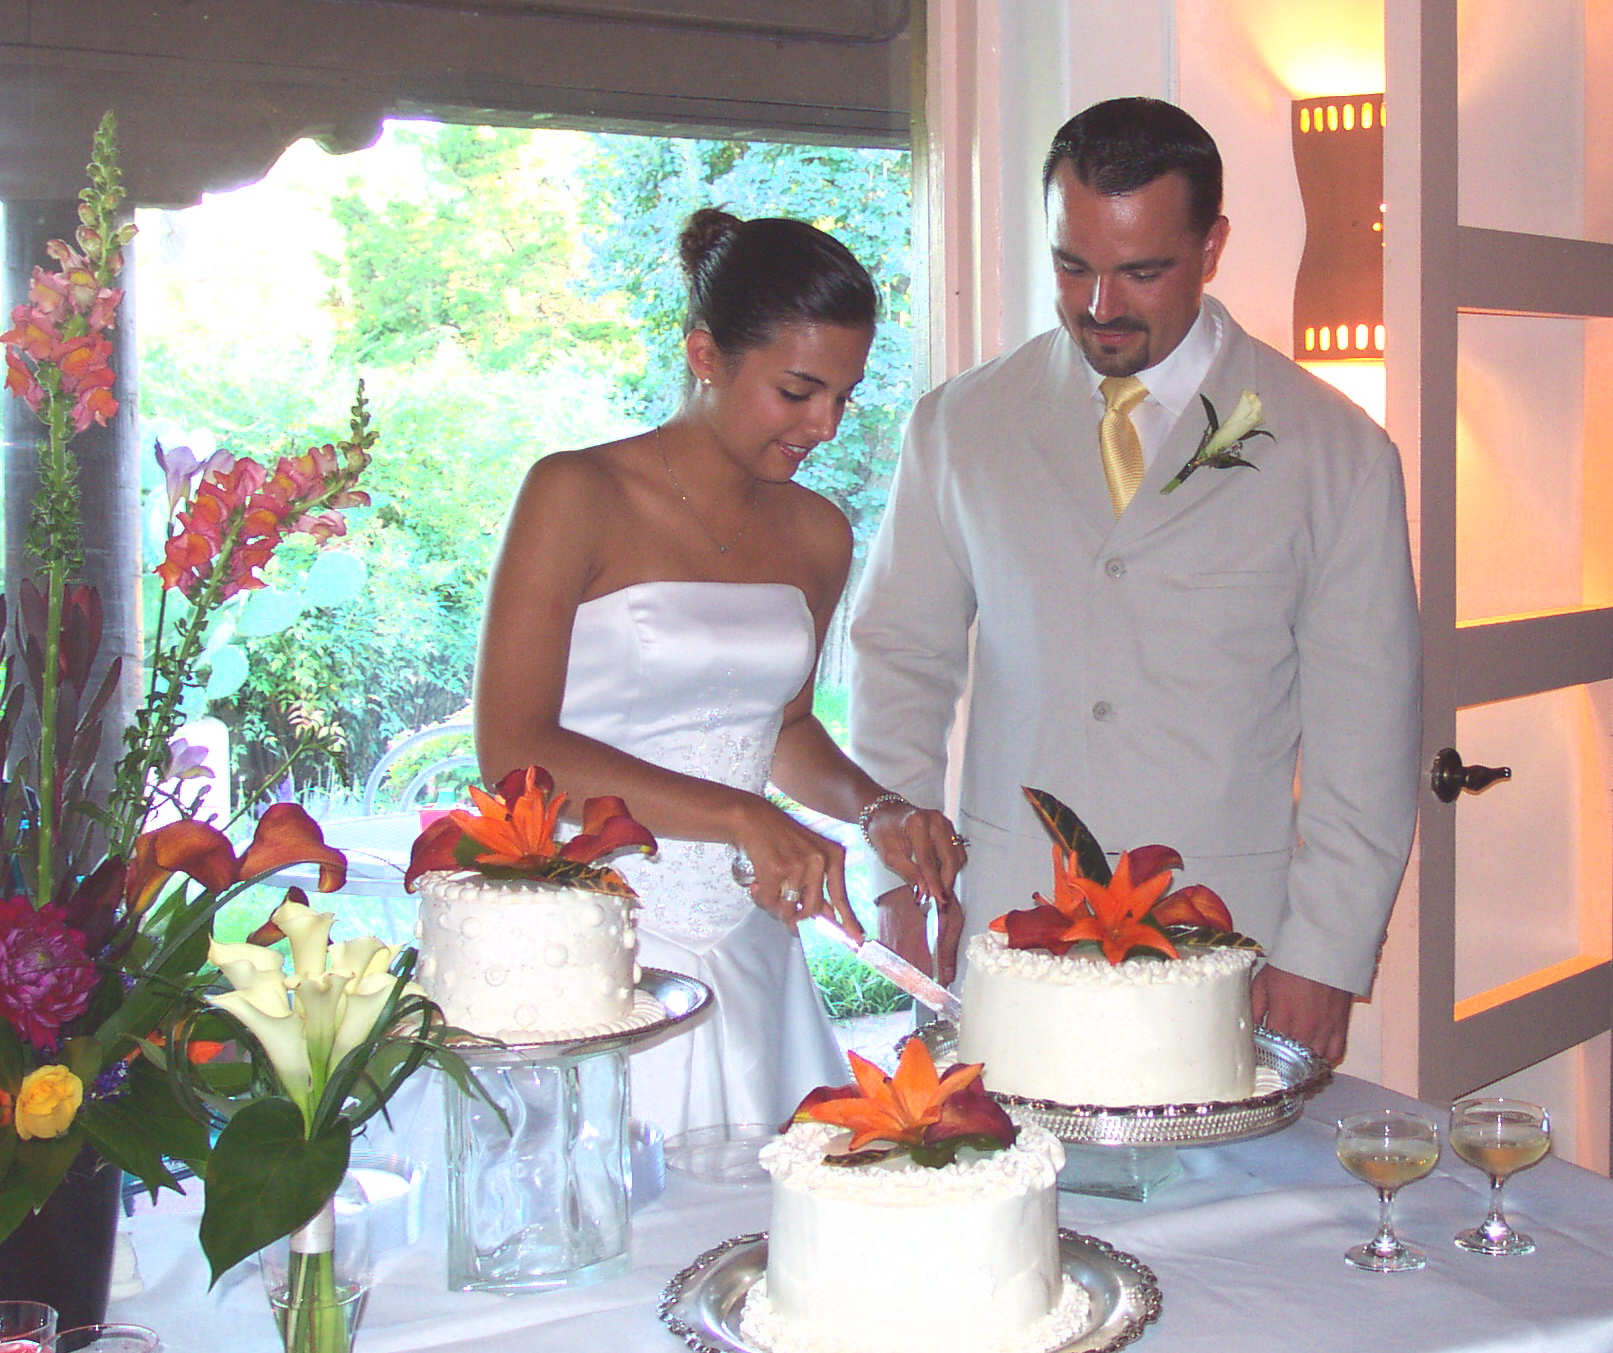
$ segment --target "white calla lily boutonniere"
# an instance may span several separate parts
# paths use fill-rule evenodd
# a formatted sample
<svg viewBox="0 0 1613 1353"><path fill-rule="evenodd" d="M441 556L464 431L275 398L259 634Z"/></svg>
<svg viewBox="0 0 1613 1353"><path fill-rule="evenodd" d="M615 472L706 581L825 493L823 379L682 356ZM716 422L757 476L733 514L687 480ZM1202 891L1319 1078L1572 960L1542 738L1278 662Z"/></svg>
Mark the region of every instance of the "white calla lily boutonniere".
<svg viewBox="0 0 1613 1353"><path fill-rule="evenodd" d="M1252 437L1265 436L1274 438L1274 434L1263 427L1263 408L1260 398L1252 391L1244 389L1236 406L1224 423L1220 420L1211 401L1206 396L1200 395L1207 417L1207 425L1196 452L1172 480L1162 488L1161 493L1171 493L1199 468L1259 468L1239 454L1244 442Z"/></svg>

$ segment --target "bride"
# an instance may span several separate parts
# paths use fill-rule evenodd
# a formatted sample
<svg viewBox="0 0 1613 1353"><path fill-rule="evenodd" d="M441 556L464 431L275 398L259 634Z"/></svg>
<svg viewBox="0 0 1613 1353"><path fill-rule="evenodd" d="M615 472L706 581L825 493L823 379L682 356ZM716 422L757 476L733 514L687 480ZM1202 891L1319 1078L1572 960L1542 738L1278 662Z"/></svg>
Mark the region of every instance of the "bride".
<svg viewBox="0 0 1613 1353"><path fill-rule="evenodd" d="M684 348L690 377L681 409L661 427L620 441L545 457L532 467L514 504L492 578L478 655L474 701L478 759L489 784L516 766L543 764L572 801L615 793L662 842L656 856L615 861L641 896L641 962L701 977L716 993L714 1018L631 1059L633 1112L672 1134L715 1123L779 1123L811 1087L848 1078L794 929L801 919L823 915L862 937L846 895L843 850L768 801L768 780L806 807L860 826L884 863L940 907L943 928L958 922L952 883L965 858L962 841L942 814L913 807L869 778L836 747L812 712L816 655L850 569L852 531L838 507L792 480L813 449L833 437L869 353L877 302L869 275L838 240L798 220L737 218L709 208L690 217L679 242L690 295Z"/></svg>

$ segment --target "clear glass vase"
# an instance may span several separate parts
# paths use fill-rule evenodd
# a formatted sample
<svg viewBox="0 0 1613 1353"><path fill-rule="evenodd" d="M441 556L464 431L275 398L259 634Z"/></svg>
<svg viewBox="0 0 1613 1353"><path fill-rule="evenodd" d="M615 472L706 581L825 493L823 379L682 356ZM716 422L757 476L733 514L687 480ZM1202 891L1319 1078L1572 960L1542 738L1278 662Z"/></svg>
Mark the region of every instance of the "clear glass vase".
<svg viewBox="0 0 1613 1353"><path fill-rule="evenodd" d="M581 1284L622 1273L630 1264L626 1055L618 1051L537 1061L513 1048L466 1054L473 1075L508 1119L508 1127L485 1101L447 1089L448 1287L519 1294Z"/></svg>
<svg viewBox="0 0 1613 1353"><path fill-rule="evenodd" d="M371 1269L368 1216L364 1192L350 1177L307 1224L259 1253L261 1272L285 1353L349 1353L369 1290Z"/></svg>

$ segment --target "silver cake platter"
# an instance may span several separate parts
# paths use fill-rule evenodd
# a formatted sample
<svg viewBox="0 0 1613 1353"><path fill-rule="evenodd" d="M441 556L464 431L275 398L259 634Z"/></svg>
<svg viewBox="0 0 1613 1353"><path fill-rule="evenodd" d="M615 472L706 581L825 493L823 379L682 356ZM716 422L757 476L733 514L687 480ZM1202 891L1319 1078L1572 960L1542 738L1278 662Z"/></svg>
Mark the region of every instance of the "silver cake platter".
<svg viewBox="0 0 1613 1353"><path fill-rule="evenodd" d="M706 1252L670 1280L663 1292L657 1313L668 1328L696 1353L768 1353L742 1338L739 1329L742 1307L752 1285L766 1272L767 1236L765 1232L734 1237ZM1046 1353L1111 1353L1136 1341L1161 1314L1161 1297L1154 1273L1134 1257L1098 1239L1062 1228L1058 1234L1063 1271L1084 1287L1092 1302L1092 1319L1086 1332Z"/></svg>
<svg viewBox="0 0 1613 1353"><path fill-rule="evenodd" d="M472 1037L453 1041L456 1050L474 1060L479 1051L489 1055L516 1054L527 1060L549 1060L602 1053L634 1046L673 1031L702 1012L712 1001L712 991L703 983L679 972L643 967L635 992L655 998L665 1013L658 1019L631 1027L592 1034L558 1038L550 1041L518 1043Z"/></svg>
<svg viewBox="0 0 1613 1353"><path fill-rule="evenodd" d="M1233 1101L1131 1106L1072 1105L993 1092L997 1102L1016 1107L1067 1144L1110 1146L1203 1146L1220 1145L1256 1138L1285 1128L1301 1116L1306 1099L1327 1084L1333 1074L1327 1062L1303 1045L1262 1027L1255 1031L1255 1093L1249 1098ZM957 1061L957 1031L950 1023L935 1020L917 1032L939 1066Z"/></svg>

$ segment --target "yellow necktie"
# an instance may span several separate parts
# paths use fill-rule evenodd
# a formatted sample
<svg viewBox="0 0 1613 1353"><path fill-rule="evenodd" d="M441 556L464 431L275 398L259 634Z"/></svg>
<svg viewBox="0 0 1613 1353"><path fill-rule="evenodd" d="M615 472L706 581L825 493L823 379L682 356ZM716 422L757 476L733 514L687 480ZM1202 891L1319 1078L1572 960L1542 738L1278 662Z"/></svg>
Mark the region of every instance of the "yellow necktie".
<svg viewBox="0 0 1613 1353"><path fill-rule="evenodd" d="M1131 500L1142 480L1145 469L1141 445L1129 412L1148 395L1147 388L1136 376L1106 377L1099 386L1107 407L1099 428L1100 450L1115 516L1119 517Z"/></svg>

